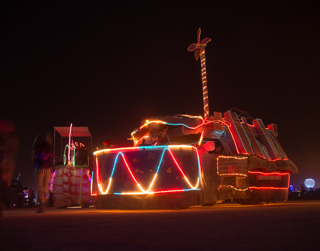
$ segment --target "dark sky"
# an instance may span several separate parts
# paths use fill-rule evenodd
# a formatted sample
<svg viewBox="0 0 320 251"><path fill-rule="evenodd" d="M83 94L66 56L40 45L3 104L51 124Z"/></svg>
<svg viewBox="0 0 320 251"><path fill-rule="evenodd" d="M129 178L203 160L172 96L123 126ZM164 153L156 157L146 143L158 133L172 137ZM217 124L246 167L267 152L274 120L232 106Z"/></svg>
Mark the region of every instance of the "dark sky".
<svg viewBox="0 0 320 251"><path fill-rule="evenodd" d="M129 4L124 1L86 1L45 1L36 4L32 1L2 1L0 5L1 49L1 82L0 117L11 121L15 124L20 143L19 158L15 173L20 172L23 185L33 186L33 170L30 154L33 141L37 133L44 130L53 131L53 126L88 126L93 138L93 147L101 147L104 140L111 138L116 145L132 145L127 139L144 118L152 116L180 113L203 115L200 67L199 61L195 61L193 54L186 50L189 45L195 42L198 28L202 29L202 38L209 37L213 40L206 46L207 69L210 110L223 112L234 107L247 112L254 118L261 118L265 124L277 123L279 133L278 139L287 154L300 170L300 174L291 176L292 184L298 187L306 178L313 177L316 182L316 187L320 187L319 107L320 31L319 4L311 1L210 1L210 6L203 2L179 4L174 2L133 1Z"/></svg>

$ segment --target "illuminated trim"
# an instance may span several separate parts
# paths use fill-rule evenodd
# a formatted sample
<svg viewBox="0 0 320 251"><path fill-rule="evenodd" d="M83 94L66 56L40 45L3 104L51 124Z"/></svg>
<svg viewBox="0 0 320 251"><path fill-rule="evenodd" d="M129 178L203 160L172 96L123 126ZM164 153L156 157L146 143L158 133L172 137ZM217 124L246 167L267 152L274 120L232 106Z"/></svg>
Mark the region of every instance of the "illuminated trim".
<svg viewBox="0 0 320 251"><path fill-rule="evenodd" d="M230 131L231 134L234 134L235 138L239 140L233 142L237 145L238 143L240 150L240 154L243 154L250 155L254 154L250 140L247 134L245 129L244 129L240 120L236 113L235 113L230 110L229 110L224 114L227 114L226 118L230 125L230 128L233 128ZM249 146L247 148L246 144L247 142ZM244 135L241 134L243 133Z"/></svg>
<svg viewBox="0 0 320 251"><path fill-rule="evenodd" d="M72 129L72 124L71 122L69 129L69 134L68 149L68 164L70 165L71 164L70 157L70 147L69 146L71 145L71 141Z"/></svg>
<svg viewBox="0 0 320 251"><path fill-rule="evenodd" d="M109 183L107 188L104 192L103 190L102 192L101 181L99 173L99 164L97 156L96 158L96 163L97 177L96 175L97 179L97 184L99 189L102 194L107 194L109 190L111 184L112 178L109 178Z"/></svg>
<svg viewBox="0 0 320 251"><path fill-rule="evenodd" d="M277 172L272 172L268 173L259 171L247 171L249 175L250 174L254 174L252 175L258 174L264 176L283 176L287 175L288 177L288 182L287 187L283 187L261 186L260 187L254 186L249 186L249 188L244 189L240 189L235 187L231 185L220 185L218 189L222 188L223 187L229 187L237 191L245 191L249 189L250 190L286 190L289 188L290 182L290 175L289 173ZM217 174L220 176L235 176L248 177L248 175L244 174L237 173L229 174L219 174L219 158L242 159L247 159L248 157L225 156L218 156L217 159Z"/></svg>
<svg viewBox="0 0 320 251"><path fill-rule="evenodd" d="M68 165L70 165L71 164L70 157L70 148L68 144L67 143L64 149L63 162L65 166L66 164L66 148L68 148ZM73 143L72 144L71 149L73 149L72 164L74 166L75 166L75 147Z"/></svg>
<svg viewBox="0 0 320 251"><path fill-rule="evenodd" d="M269 190L267 189L274 190L288 190L288 187L262 187L250 186L249 189L252 190Z"/></svg>
<svg viewBox="0 0 320 251"><path fill-rule="evenodd" d="M169 152L176 165L187 182L192 189L194 189L198 187L200 180L199 176L198 179L196 186L192 186L188 179L181 168L173 154L171 150L169 148L168 150ZM200 171L199 174L200 176Z"/></svg>
<svg viewBox="0 0 320 251"><path fill-rule="evenodd" d="M220 158L226 158L241 159L248 159L248 157L246 156L242 157L232 156L227 156L221 155L217 157L217 159Z"/></svg>
<svg viewBox="0 0 320 251"><path fill-rule="evenodd" d="M229 187L237 191L247 191L249 188L242 189L238 188L234 187L236 186L228 185L220 185L218 188L219 191L221 189L219 188Z"/></svg>
<svg viewBox="0 0 320 251"><path fill-rule="evenodd" d="M222 120L212 120L204 119L200 116L182 115L185 117L193 118L197 118L201 120L201 121L198 125L194 127L188 126L186 124L180 123L169 123L165 121L160 120L156 120L152 121L146 120L144 124L138 129L132 132L131 133L132 138L130 139L134 141L135 145L138 145L143 139L148 138L149 138L149 134L147 133L137 139L135 138L134 134L143 128L147 126L152 123L156 123L168 125L177 126L183 126L189 129L194 130L195 130L203 126L216 123L221 123L226 126L227 126L233 140L237 153L240 154L240 152L235 142L234 136L233 135L230 130L230 125L226 122L221 119Z"/></svg>
<svg viewBox="0 0 320 251"><path fill-rule="evenodd" d="M132 192L124 193L126 192L122 193L113 193L116 195L141 195L152 194L156 194L173 193L179 192L194 191L199 191L202 189L198 189L199 188L195 189L179 189L167 190L163 190L151 192L146 193L140 192Z"/></svg>
<svg viewBox="0 0 320 251"><path fill-rule="evenodd" d="M209 119L209 100L208 95L207 78L206 65L205 50L204 46L200 46L200 55L201 73L202 84L203 96L203 101L204 117L205 119Z"/></svg>
<svg viewBox="0 0 320 251"><path fill-rule="evenodd" d="M290 181L290 175L289 173L275 172L266 173L258 171L248 171L249 174L259 174L263 176L283 176L287 175L288 177L288 183L286 187L273 187L259 186L261 187L253 186L249 187L249 189L259 189L264 190L268 189L275 190L284 190L289 189Z"/></svg>
<svg viewBox="0 0 320 251"><path fill-rule="evenodd" d="M247 175L245 174L237 173L234 173L230 174L219 174L219 176L236 176L247 177Z"/></svg>
<svg viewBox="0 0 320 251"><path fill-rule="evenodd" d="M283 159L281 154L278 149L268 132L268 130L269 129L265 128L263 121L260 119L256 118L256 119L252 121L256 129L259 134L264 136L264 139L263 138L263 137L260 137L263 142L265 143L264 141L265 138L267 142L266 142L265 146L267 149L272 160L274 161Z"/></svg>
<svg viewBox="0 0 320 251"><path fill-rule="evenodd" d="M272 172L268 173L259 171L248 171L248 173L256 174L269 175L289 175L289 173L277 172Z"/></svg>
<svg viewBox="0 0 320 251"><path fill-rule="evenodd" d="M228 124L229 122L228 123L222 120L220 122L226 126L227 126L227 127L232 138L237 152L239 154L241 154L239 149L238 148L237 144L233 135L230 128L231 126Z"/></svg>
<svg viewBox="0 0 320 251"><path fill-rule="evenodd" d="M192 148L196 150L198 152L196 147L188 145L160 145L156 146L143 146L125 147L115 148L105 149L99 150L94 152L93 155L95 155L107 152L114 152L129 151L133 151L147 149L165 148L175 149L184 148Z"/></svg>
<svg viewBox="0 0 320 251"><path fill-rule="evenodd" d="M133 135L134 132L131 133L132 139L136 145L140 143L138 142L142 142L143 139L145 139L149 138L149 133L148 133L141 137L140 137L139 141L138 139L137 141Z"/></svg>
<svg viewBox="0 0 320 251"><path fill-rule="evenodd" d="M205 120L200 116L190 116L190 118L196 118L201 120L202 122L197 125L198 126L192 127L187 125L183 123L170 123L165 121L159 120L155 120L151 121L147 120L146 121L142 126L140 126L139 130L140 130L145 127L152 123L164 124L166 125L179 126L183 126L190 129L196 129L203 125L205 122ZM138 130L134 131L135 132Z"/></svg>
<svg viewBox="0 0 320 251"><path fill-rule="evenodd" d="M245 156L244 157L230 156L219 155L217 158L217 174L220 176L238 176L247 177L247 175L246 174L236 173L228 174L230 173L226 174L220 174L219 171L219 160L220 158L229 159L236 159L240 160L247 159L249 158Z"/></svg>
<svg viewBox="0 0 320 251"><path fill-rule="evenodd" d="M91 179L90 190L90 194L93 195L93 191L92 193L93 189L93 183L94 171L92 171L91 174Z"/></svg>
<svg viewBox="0 0 320 251"><path fill-rule="evenodd" d="M143 128L148 126L149 124L154 123L162 124L166 125L179 126L183 126L189 129L194 130L199 128L204 125L212 123L212 121L208 122L205 120L200 116L195 116L187 115L183 114L185 115L180 115L182 116L190 118L196 118L201 120L201 121L197 126L193 127L187 125L183 123L170 123L165 121L159 120L154 120L152 121L146 120L145 123L136 130L131 133L132 138L135 144L136 144L142 140L142 138L147 137L149 137L147 133L143 136L138 139L140 140L135 139L134 134Z"/></svg>
<svg viewBox="0 0 320 251"><path fill-rule="evenodd" d="M153 192L156 194L171 193L178 192L193 191L199 191L202 189L196 188L194 189L184 189L174 190L158 191Z"/></svg>
<svg viewBox="0 0 320 251"><path fill-rule="evenodd" d="M200 147L203 141L203 138L205 130L204 132L204 129L201 133L200 139L199 140L198 144Z"/></svg>
<svg viewBox="0 0 320 251"><path fill-rule="evenodd" d="M141 191L142 192L124 193L113 193L116 194L149 194L160 193L159 191L150 191L156 179L161 166L164 155L166 151L168 151L178 169L184 178L191 188L190 190L196 190L200 183L200 176L201 172L200 168L200 160L197 148L193 146L181 145L170 145L168 146L155 146L133 147L128 147L112 149L105 149L98 151L94 152L96 160L97 180L99 191L104 195L108 193L111 187L112 179L118 160L120 154L132 178ZM130 167L125 157L124 153L120 152L125 150L130 151L148 149L163 148L163 151L160 158L157 168L156 172L147 190L142 188L142 187L132 172ZM192 185L186 176L172 152L171 149L181 149L185 148L194 149L196 152L198 164L198 178L197 182L195 186ZM107 152L118 152L114 161L113 166L109 180L107 188L103 190L100 177L99 170L99 161L97 155L103 153ZM179 190L188 191L185 189L181 189ZM177 189L173 191L178 191ZM163 193L166 191L162 191L164 192L160 192Z"/></svg>

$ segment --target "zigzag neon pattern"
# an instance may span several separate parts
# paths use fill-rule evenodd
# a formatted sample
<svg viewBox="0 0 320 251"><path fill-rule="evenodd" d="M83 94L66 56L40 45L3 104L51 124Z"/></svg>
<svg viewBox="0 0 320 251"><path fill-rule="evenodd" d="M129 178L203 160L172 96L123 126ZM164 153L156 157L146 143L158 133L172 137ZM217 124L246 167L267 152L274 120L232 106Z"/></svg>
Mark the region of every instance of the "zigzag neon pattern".
<svg viewBox="0 0 320 251"><path fill-rule="evenodd" d="M101 194L106 194L109 192L112 182L112 180L118 160L120 155L121 156L129 173L136 184L141 191L142 192L120 193L113 193L118 195L121 194L152 194L172 192L181 192L191 190L200 190L198 188L200 181L200 161L198 151L196 147L190 146L180 146L173 145L171 146L157 146L137 147L133 147L113 149L107 149L95 152L94 155L96 155L102 152L110 152L119 151L114 161L113 166L109 180L109 182L106 190L102 189L101 181L99 173L99 163L97 155L96 158L96 168L98 188L99 188ZM130 150L149 149L153 149L155 148L164 148L157 166L156 172L148 188L144 189L140 184L132 172L130 167L122 150ZM168 151L176 166L190 187L190 189L180 189L160 191L151 191L152 187L156 179L161 166L164 155L166 151ZM198 178L197 182L195 186L192 185L188 179L177 161L170 148L190 148L195 150L197 155L198 169L199 170L198 174Z"/></svg>

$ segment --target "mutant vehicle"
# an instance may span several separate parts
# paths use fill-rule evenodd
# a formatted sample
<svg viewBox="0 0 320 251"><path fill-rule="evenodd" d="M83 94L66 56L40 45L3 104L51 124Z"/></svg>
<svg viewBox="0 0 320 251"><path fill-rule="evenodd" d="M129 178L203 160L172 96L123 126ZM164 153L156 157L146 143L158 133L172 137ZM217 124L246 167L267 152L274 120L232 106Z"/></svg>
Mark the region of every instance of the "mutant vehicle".
<svg viewBox="0 0 320 251"><path fill-rule="evenodd" d="M276 124L265 125L261 118L252 118L248 113L233 108L224 112L209 112L209 108L204 48L211 39L207 38L200 41L200 28L197 36L198 42L190 45L187 50L194 52L196 60L200 57L202 82L204 117L181 114L147 118L142 121L141 126L131 133L134 146L102 149L93 152L93 172L91 186L91 195L96 196L95 207L106 209L171 209L186 208L197 205L211 206L218 202L229 200L243 204L252 204L285 202L288 198L288 190L290 182L290 175L299 171L296 166L288 157L278 139L278 129Z"/></svg>

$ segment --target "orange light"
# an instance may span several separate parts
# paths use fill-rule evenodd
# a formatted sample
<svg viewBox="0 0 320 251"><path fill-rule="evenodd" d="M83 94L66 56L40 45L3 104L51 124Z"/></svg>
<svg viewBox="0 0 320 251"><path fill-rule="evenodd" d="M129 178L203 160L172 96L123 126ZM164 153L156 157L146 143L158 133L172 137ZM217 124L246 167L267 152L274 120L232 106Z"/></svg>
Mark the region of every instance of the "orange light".
<svg viewBox="0 0 320 251"><path fill-rule="evenodd" d="M201 145L203 140L204 132L206 131L202 131L198 144L200 147Z"/></svg>
<svg viewBox="0 0 320 251"><path fill-rule="evenodd" d="M286 190L289 188L287 187L262 187L250 186L249 189L252 190L269 190L267 189L274 190Z"/></svg>
<svg viewBox="0 0 320 251"><path fill-rule="evenodd" d="M220 185L218 188L219 191L221 189L219 188L228 187L229 187L237 191L246 191L250 188L240 189L235 187L231 185Z"/></svg>

